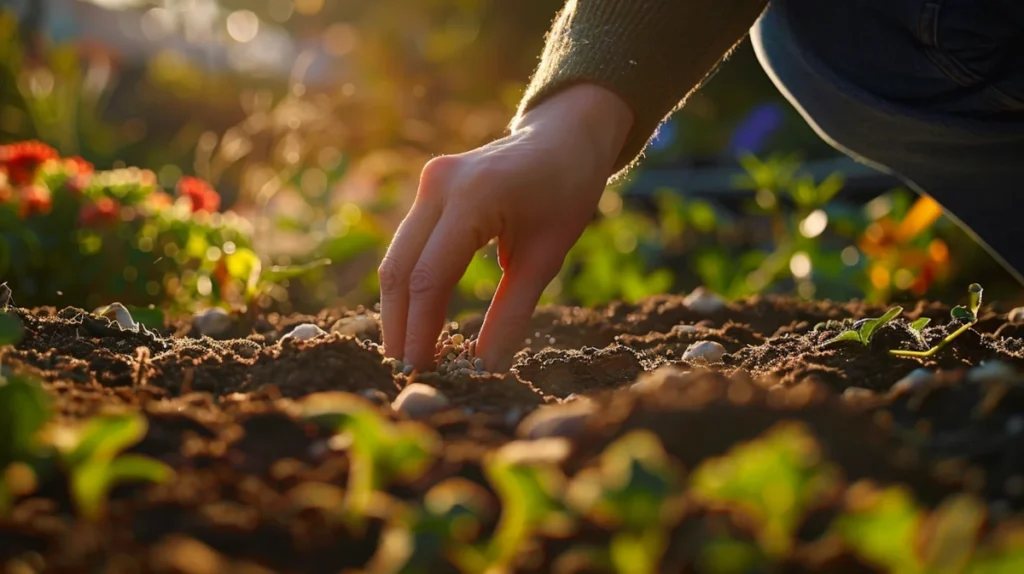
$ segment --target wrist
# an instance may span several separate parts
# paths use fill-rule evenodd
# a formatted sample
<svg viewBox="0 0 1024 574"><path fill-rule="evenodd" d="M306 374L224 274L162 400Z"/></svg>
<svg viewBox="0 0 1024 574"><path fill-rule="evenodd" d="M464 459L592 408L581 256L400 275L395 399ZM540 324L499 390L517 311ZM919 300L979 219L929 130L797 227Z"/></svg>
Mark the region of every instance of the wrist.
<svg viewBox="0 0 1024 574"><path fill-rule="evenodd" d="M626 102L614 92L596 84L577 84L552 95L518 116L511 126L512 133L528 130L554 130L560 132L577 134L591 146L610 170L621 153L634 122L634 113Z"/></svg>

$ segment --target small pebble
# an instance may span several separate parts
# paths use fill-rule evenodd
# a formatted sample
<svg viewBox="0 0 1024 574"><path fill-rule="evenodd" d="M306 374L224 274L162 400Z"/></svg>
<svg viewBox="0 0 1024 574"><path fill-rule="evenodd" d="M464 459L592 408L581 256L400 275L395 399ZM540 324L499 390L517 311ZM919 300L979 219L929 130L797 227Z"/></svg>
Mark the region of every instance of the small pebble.
<svg viewBox="0 0 1024 574"><path fill-rule="evenodd" d="M196 313L193 317L193 326L201 335L216 338L225 335L232 327L233 321L229 313L223 309L218 307L214 307Z"/></svg>
<svg viewBox="0 0 1024 574"><path fill-rule="evenodd" d="M846 400L858 400L869 399L875 396L874 392L868 389L859 387L847 387L842 394L842 398Z"/></svg>
<svg viewBox="0 0 1024 574"><path fill-rule="evenodd" d="M467 370L469 369L471 365L469 361L465 359L459 359L456 364L458 368L463 370Z"/></svg>
<svg viewBox="0 0 1024 574"><path fill-rule="evenodd" d="M710 364L723 362L723 358L726 353L726 349L719 343L712 341L701 341L690 345L686 350L682 358L685 361L705 362Z"/></svg>
<svg viewBox="0 0 1024 574"><path fill-rule="evenodd" d="M586 426L587 419L595 410L594 404L589 401L578 401L568 404L547 406L539 408L528 415L520 422L516 432L517 436L533 440L556 437L571 438L579 434Z"/></svg>
<svg viewBox="0 0 1024 574"><path fill-rule="evenodd" d="M378 389L365 389L359 392L359 395L380 406L386 406L390 405L390 400L384 392Z"/></svg>
<svg viewBox="0 0 1024 574"><path fill-rule="evenodd" d="M477 371L483 371L484 369L484 363L482 359L480 358L476 358L473 363L474 367Z"/></svg>
<svg viewBox="0 0 1024 574"><path fill-rule="evenodd" d="M1024 416L1016 415L1018 416L1012 416L1007 419L1005 425L1005 432L1010 435L1015 435L1024 432Z"/></svg>
<svg viewBox="0 0 1024 574"><path fill-rule="evenodd" d="M402 374L408 377L412 375L415 370L414 366L410 364L411 365L405 365L402 370Z"/></svg>
<svg viewBox="0 0 1024 574"><path fill-rule="evenodd" d="M412 383L403 389L392 404L394 411L403 412L413 419L423 418L447 408L450 404L448 398L438 390L428 385L421 383Z"/></svg>
<svg viewBox="0 0 1024 574"><path fill-rule="evenodd" d="M724 299L702 287L698 287L683 299L683 302L686 307L696 312L704 314L711 314L723 310L726 306Z"/></svg>
<svg viewBox="0 0 1024 574"><path fill-rule="evenodd" d="M461 345L464 341L465 340L464 336L460 334L456 334L451 337L452 343L457 346Z"/></svg>
<svg viewBox="0 0 1024 574"><path fill-rule="evenodd" d="M364 314L353 316L340 319L331 326L331 332L338 333L342 335L357 337L361 335L365 337L370 334L376 335L378 328L377 322L372 316Z"/></svg>
<svg viewBox="0 0 1024 574"><path fill-rule="evenodd" d="M455 361L457 357L456 356L454 353L448 353L446 357L448 361Z"/></svg>
<svg viewBox="0 0 1024 574"><path fill-rule="evenodd" d="M461 375L466 376L473 374L475 372L471 369L467 368L460 368L457 370L457 374Z"/></svg>
<svg viewBox="0 0 1024 574"><path fill-rule="evenodd" d="M694 333L698 331L697 327L693 325L687 325L681 324L673 327L672 330L673 333L685 334L689 334Z"/></svg>
<svg viewBox="0 0 1024 574"><path fill-rule="evenodd" d="M1020 325L1024 324L1024 307L1017 307L1008 312L1007 317L1007 321L1011 324L1016 325Z"/></svg>
<svg viewBox="0 0 1024 574"><path fill-rule="evenodd" d="M900 394L908 392L912 392L930 383L934 380L934 373L927 369L923 368L919 368L912 371L900 380L893 384L889 392L895 394Z"/></svg>
<svg viewBox="0 0 1024 574"><path fill-rule="evenodd" d="M393 372L398 373L402 372L405 367L404 362L400 360L393 360L392 364Z"/></svg>
<svg viewBox="0 0 1024 574"><path fill-rule="evenodd" d="M326 332L317 325L310 323L305 323L297 326L288 333L282 337L282 341L286 339L294 339L304 341L326 334Z"/></svg>
<svg viewBox="0 0 1024 574"><path fill-rule="evenodd" d="M1015 368L1004 362L998 361L988 361L968 371L966 378L967 382L976 383L1003 382L1012 382L1018 375Z"/></svg>

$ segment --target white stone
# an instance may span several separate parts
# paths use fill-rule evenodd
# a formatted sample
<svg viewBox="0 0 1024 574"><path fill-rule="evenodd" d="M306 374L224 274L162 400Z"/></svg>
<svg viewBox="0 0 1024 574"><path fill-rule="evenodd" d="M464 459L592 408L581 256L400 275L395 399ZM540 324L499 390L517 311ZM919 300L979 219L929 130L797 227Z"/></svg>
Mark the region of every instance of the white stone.
<svg viewBox="0 0 1024 574"><path fill-rule="evenodd" d="M890 387L890 392L895 393L911 392L922 387L930 383L934 380L934 373L928 369L922 368L918 368L908 374Z"/></svg>
<svg viewBox="0 0 1024 574"><path fill-rule="evenodd" d="M225 310L218 307L214 307L196 313L193 317L193 326L202 336L216 337L227 333L233 324L230 314Z"/></svg>
<svg viewBox="0 0 1024 574"><path fill-rule="evenodd" d="M687 325L681 324L673 327L672 330L673 333L686 334L690 334L695 333L699 330L696 326L692 325Z"/></svg>
<svg viewBox="0 0 1024 574"><path fill-rule="evenodd" d="M702 341L691 344L684 353L682 359L687 361L713 363L721 363L727 350L719 343L712 341Z"/></svg>
<svg viewBox="0 0 1024 574"><path fill-rule="evenodd" d="M421 383L413 383L408 385L401 391L392 404L392 410L405 413L412 418L422 418L445 409L450 403L447 397L434 387Z"/></svg>
<svg viewBox="0 0 1024 574"><path fill-rule="evenodd" d="M966 377L967 381L973 383L1002 382L1008 382L1014 380L1018 375L1016 370L1007 363L998 361L985 362L969 371Z"/></svg>
<svg viewBox="0 0 1024 574"><path fill-rule="evenodd" d="M1013 309L1007 313L1007 321L1014 325L1019 325L1024 324L1024 307L1018 307Z"/></svg>
<svg viewBox="0 0 1024 574"><path fill-rule="evenodd" d="M693 311L704 314L711 314L723 310L726 306L724 299L702 287L698 287L683 299L684 305Z"/></svg>
<svg viewBox="0 0 1024 574"><path fill-rule="evenodd" d="M286 339L294 339L304 341L326 334L326 332L317 325L311 323L307 323L296 326L288 333L282 337L282 341Z"/></svg>

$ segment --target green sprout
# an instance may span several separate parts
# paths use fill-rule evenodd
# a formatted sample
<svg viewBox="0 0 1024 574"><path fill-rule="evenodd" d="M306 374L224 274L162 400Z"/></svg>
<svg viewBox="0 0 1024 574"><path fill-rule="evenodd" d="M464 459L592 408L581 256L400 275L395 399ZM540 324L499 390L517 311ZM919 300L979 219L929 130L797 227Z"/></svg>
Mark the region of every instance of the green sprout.
<svg viewBox="0 0 1024 574"><path fill-rule="evenodd" d="M433 462L440 445L440 438L428 427L413 421L393 422L380 415L375 406L357 396L344 393L318 393L307 399L304 415L307 420L336 433L331 442L333 448L349 450L350 468L348 478L348 491L345 498L345 511L348 518L358 524L373 506L375 493L385 488L394 481L410 481L419 477Z"/></svg>
<svg viewBox="0 0 1024 574"><path fill-rule="evenodd" d="M0 478L0 516L5 515L10 509L18 490L23 490L9 483L7 471L19 464L35 462L38 452L38 446L35 439L38 433L52 417L52 409L49 396L36 382L19 377L6 378L0 375L0 472L4 473Z"/></svg>
<svg viewBox="0 0 1024 574"><path fill-rule="evenodd" d="M825 342L825 346L842 341L853 341L858 342L866 346L869 345L874 335L884 326L893 320L902 313L903 308L898 306L887 311L885 314L878 318L865 319L853 324L853 328L847 330L841 333L837 336Z"/></svg>
<svg viewBox="0 0 1024 574"><path fill-rule="evenodd" d="M331 264L331 260L325 258L312 261L307 263L283 266L264 266L259 256L251 250L246 248L240 248L225 259L227 273L234 278L244 283L245 287L245 302L250 305L271 292L285 281L303 277Z"/></svg>
<svg viewBox="0 0 1024 574"><path fill-rule="evenodd" d="M652 574L659 571L658 564L668 545L667 532L682 516L686 499L679 494L682 471L666 453L657 435L647 430L638 430L621 437L604 450L598 466L581 471L573 480L567 492L570 506L596 523L610 527L616 531L608 550L607 563L618 573Z"/></svg>
<svg viewBox="0 0 1024 574"><path fill-rule="evenodd" d="M552 438L529 441L515 441L488 455L484 463L486 475L499 496L501 504L501 515L492 537L483 543L465 546L452 554L453 562L464 572L510 572L516 558L535 535L564 536L574 528L573 520L561 502L567 480L557 465L568 454L569 444L564 439Z"/></svg>
<svg viewBox="0 0 1024 574"><path fill-rule="evenodd" d="M147 420L142 416L137 414L102 415L91 419L78 429L59 427L53 431L53 441L59 453L59 457L69 476L71 494L81 515L87 519L94 520L100 518L105 514L107 496L114 485L121 482L132 481L165 482L174 476L174 471L166 464L146 456L133 454L121 454L125 449L141 440L147 430Z"/></svg>
<svg viewBox="0 0 1024 574"><path fill-rule="evenodd" d="M747 517L757 525L756 539L760 548L770 559L784 556L793 549L796 529L807 511L834 494L839 483L838 474L832 466L822 461L821 449L812 432L800 422L782 422L753 440L736 446L723 456L707 460L694 470L691 476L691 487L694 500L711 508L725 509Z"/></svg>
<svg viewBox="0 0 1024 574"><path fill-rule="evenodd" d="M974 283L969 286L969 306L956 306L951 311L951 317L955 320L964 321L964 324L933 347L925 351L891 350L888 352L895 356L907 357L926 358L934 355L976 324L978 320L978 313L982 303L983 289L980 284Z"/></svg>
<svg viewBox="0 0 1024 574"><path fill-rule="evenodd" d="M460 477L447 479L431 488L426 494L421 508L409 508L383 532L381 543L372 561L371 571L383 574L425 574L438 571L443 565L442 560L453 561L460 549L474 542L482 530L484 517L489 515L493 506L490 495L481 485Z"/></svg>
<svg viewBox="0 0 1024 574"><path fill-rule="evenodd" d="M4 310L0 310L0 347L16 344L23 337L23 328L20 321L12 314Z"/></svg>

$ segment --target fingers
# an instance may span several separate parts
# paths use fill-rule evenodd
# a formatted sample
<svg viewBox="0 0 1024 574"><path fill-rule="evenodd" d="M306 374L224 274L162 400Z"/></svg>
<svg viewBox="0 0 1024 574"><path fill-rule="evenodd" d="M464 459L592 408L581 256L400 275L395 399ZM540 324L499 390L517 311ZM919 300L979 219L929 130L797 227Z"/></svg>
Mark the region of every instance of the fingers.
<svg viewBox="0 0 1024 574"><path fill-rule="evenodd" d="M450 298L455 287L469 265L475 253L482 245L484 235L476 230L470 220L455 210L449 210L444 213L423 249L409 279L409 302L403 360L421 370L434 368L435 345L444 323Z"/></svg>
<svg viewBox="0 0 1024 574"><path fill-rule="evenodd" d="M387 356L397 359L403 358L406 335L406 324L409 305L409 279L423 249L441 216L441 206L434 202L417 200L408 214L399 227L378 270L381 295L381 320L383 332L383 342Z"/></svg>
<svg viewBox="0 0 1024 574"><path fill-rule="evenodd" d="M536 247L510 255L508 262L482 326L478 346L478 354L483 360L487 369L492 372L506 371L511 365L513 355L521 346L523 339L528 332L535 308L544 290L559 271L564 260L564 250L548 248L538 241Z"/></svg>

